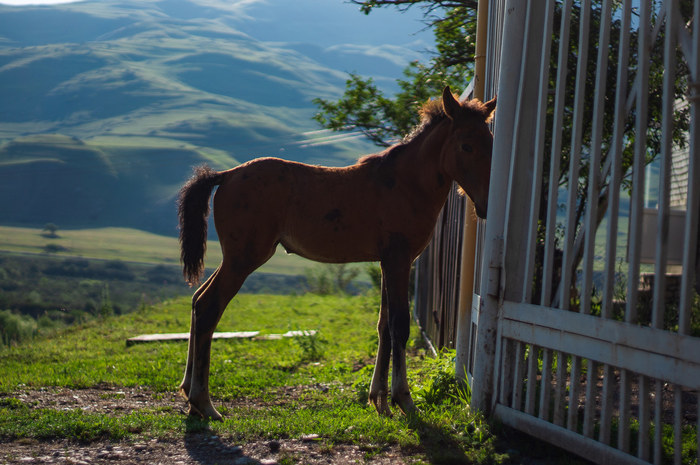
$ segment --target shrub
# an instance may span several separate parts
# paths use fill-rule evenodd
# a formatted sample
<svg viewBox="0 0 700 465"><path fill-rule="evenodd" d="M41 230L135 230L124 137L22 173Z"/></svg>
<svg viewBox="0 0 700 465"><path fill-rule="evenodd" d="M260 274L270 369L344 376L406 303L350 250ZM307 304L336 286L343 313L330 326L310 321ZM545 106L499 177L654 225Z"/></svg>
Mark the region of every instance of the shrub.
<svg viewBox="0 0 700 465"><path fill-rule="evenodd" d="M376 262L370 262L366 264L365 269L370 278L373 289L381 291L381 285L382 273L380 265Z"/></svg>
<svg viewBox="0 0 700 465"><path fill-rule="evenodd" d="M311 269L306 269L306 273L307 285L310 292L321 295L338 294L344 293L346 294L350 293L352 281L359 275L360 269L356 266L346 263L338 264L323 264Z"/></svg>
<svg viewBox="0 0 700 465"><path fill-rule="evenodd" d="M69 250L69 249L61 245L57 244L46 244L43 249L47 253L54 253L65 252Z"/></svg>
<svg viewBox="0 0 700 465"><path fill-rule="evenodd" d="M37 330L37 323L33 318L14 313L9 310L2 310L0 313L0 333L3 345L8 345L19 343L25 340L32 338L35 334Z"/></svg>

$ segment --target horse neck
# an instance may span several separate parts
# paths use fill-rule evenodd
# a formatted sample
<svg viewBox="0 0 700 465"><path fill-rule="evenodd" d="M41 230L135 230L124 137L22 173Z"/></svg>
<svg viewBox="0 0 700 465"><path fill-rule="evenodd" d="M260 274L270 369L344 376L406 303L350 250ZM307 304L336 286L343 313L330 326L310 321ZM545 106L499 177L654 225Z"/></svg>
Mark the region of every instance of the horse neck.
<svg viewBox="0 0 700 465"><path fill-rule="evenodd" d="M449 129L450 120L445 120L425 130L405 145L406 155L401 157L406 170L411 172L414 184L419 187L424 195L434 196L436 202L443 204L451 188L453 177L443 169L442 156L442 148Z"/></svg>

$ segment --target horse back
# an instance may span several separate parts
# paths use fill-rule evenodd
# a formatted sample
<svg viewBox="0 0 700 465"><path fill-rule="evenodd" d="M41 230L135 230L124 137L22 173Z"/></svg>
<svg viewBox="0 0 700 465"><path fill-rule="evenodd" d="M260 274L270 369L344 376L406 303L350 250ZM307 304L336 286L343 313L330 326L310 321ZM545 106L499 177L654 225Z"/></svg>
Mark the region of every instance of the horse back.
<svg viewBox="0 0 700 465"><path fill-rule="evenodd" d="M421 251L429 239L441 204L436 207L413 195L387 172L386 167L370 163L359 163L343 168L316 166L274 158L264 158L251 161L229 171L215 195L214 216L220 239L234 232L241 234L241 230L253 229L277 243L282 243L287 250L313 260L325 262L380 261L383 252L400 237L406 248L405 253L415 256Z"/></svg>

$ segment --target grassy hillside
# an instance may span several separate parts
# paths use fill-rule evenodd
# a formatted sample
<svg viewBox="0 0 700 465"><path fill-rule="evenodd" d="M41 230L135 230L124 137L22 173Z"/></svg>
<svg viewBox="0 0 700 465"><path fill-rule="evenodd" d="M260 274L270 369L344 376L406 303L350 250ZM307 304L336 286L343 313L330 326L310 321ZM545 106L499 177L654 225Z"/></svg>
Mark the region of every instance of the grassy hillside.
<svg viewBox="0 0 700 465"><path fill-rule="evenodd" d="M222 170L258 156L276 156L313 163L345 165L372 149L368 144L356 140L318 145L308 143L317 127L311 118L315 109L312 99L340 94L346 75L282 44L263 42L235 29L242 17L237 7L196 0L168 0L157 2L110 0L45 7L0 7L0 180L0 196L16 200L0 204L2 224L40 226L48 221L67 227L130 227L174 235L173 202L178 190L195 165L206 163Z"/></svg>
<svg viewBox="0 0 700 465"><path fill-rule="evenodd" d="M80 230L59 230L53 235L38 229L6 227L0 226L0 339L21 340L38 331L89 320L101 315L129 313L150 303L159 302L175 296L191 296L194 290L185 285L179 260L179 245L176 238L123 228L111 228ZM295 255L289 255L280 248L268 262L246 279L241 292L254 293L297 294L308 291L329 292L342 270L344 280L359 273L359 278L349 285L347 291L357 292L368 287L368 278L361 266L352 265L352 269L341 270L311 262ZM210 240L206 261L208 276L221 261L221 252L216 240ZM12 324L23 328L10 331L4 326ZM0 340L0 344L7 344L9 340Z"/></svg>
<svg viewBox="0 0 700 465"><path fill-rule="evenodd" d="M118 260L137 263L179 265L179 245L176 238L125 228L110 228L75 230L57 230L57 237L50 237L41 229L0 226L0 251L21 253L44 254L48 253L56 257L76 257L105 260ZM312 266L312 262L295 255L289 255L281 249L258 271L262 272L293 275L303 274L305 268ZM216 240L210 240L206 258L207 267L215 268L221 262L221 251Z"/></svg>

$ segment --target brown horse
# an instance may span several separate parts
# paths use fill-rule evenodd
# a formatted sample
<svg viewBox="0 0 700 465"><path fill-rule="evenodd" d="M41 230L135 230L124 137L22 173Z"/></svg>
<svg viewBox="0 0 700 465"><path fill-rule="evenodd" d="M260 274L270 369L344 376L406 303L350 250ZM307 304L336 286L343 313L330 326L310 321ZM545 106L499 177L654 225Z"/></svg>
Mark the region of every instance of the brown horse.
<svg viewBox="0 0 700 465"><path fill-rule="evenodd" d="M478 217L486 217L493 137L487 125L496 105L495 98L485 104L475 100L459 103L446 87L442 99L426 103L422 111L422 123L406 140L379 153L364 157L352 166L337 168L314 166L272 158L255 159L228 171L217 172L205 167L196 168L194 175L181 190L179 204L181 255L186 280L191 284L198 282L203 272L203 259L206 247L209 198L214 187L218 185L213 202L215 224L223 253L223 261L212 275L194 292L187 364L180 388L189 403L191 413L214 419L222 419L210 400L208 384L212 335L226 306L239 290L247 276L267 261L280 243L288 251L316 261L333 263L380 261L382 273L382 295L378 326L379 344L369 399L380 414L390 414L388 402L388 370L393 350L391 398L406 414L415 410L406 377L405 352L410 320L408 296L409 270L414 260L427 245L454 179L474 202Z"/></svg>

